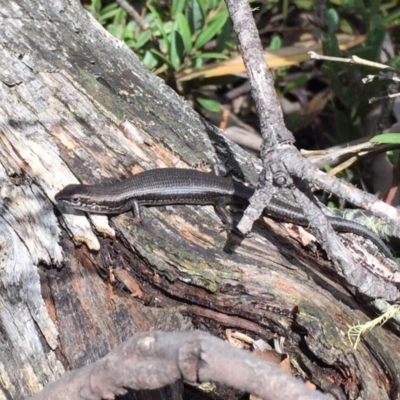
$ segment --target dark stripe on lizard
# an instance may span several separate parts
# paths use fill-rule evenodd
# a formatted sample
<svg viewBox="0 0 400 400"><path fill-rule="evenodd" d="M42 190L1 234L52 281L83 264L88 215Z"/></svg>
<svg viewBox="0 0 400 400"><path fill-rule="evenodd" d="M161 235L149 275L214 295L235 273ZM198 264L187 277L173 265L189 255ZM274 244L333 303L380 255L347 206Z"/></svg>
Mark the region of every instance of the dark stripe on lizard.
<svg viewBox="0 0 400 400"><path fill-rule="evenodd" d="M225 207L229 204L245 206L255 190L227 177L223 177L190 169L161 168L143 172L113 184L101 185L68 185L55 196L56 200L75 209L93 213L110 214L117 214L132 210L136 219L140 221L140 206L151 206L181 204L214 205L225 223L230 224L230 216ZM299 225L308 226L308 220L304 217L301 208L273 197L269 204L265 206L264 212L273 218ZM334 230L338 232L354 233L369 239L388 257L393 258L391 251L377 235L359 223L342 219L338 217L327 216Z"/></svg>

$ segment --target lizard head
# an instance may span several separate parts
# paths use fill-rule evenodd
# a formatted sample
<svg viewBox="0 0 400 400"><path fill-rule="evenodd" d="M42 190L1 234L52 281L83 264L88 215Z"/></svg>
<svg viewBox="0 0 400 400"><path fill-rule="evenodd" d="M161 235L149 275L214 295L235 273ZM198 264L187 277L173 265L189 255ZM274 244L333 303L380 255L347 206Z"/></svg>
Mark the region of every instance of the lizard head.
<svg viewBox="0 0 400 400"><path fill-rule="evenodd" d="M107 186L86 185L78 184L70 184L55 195L55 200L59 203L70 207L74 209L88 212L104 214L108 214L124 212L131 208L131 205L123 199L122 201L115 201L113 193L110 194Z"/></svg>
<svg viewBox="0 0 400 400"><path fill-rule="evenodd" d="M88 186L79 184L69 184L55 195L55 199L58 203L62 204L67 205L75 209L86 210L90 207L90 194L88 190Z"/></svg>

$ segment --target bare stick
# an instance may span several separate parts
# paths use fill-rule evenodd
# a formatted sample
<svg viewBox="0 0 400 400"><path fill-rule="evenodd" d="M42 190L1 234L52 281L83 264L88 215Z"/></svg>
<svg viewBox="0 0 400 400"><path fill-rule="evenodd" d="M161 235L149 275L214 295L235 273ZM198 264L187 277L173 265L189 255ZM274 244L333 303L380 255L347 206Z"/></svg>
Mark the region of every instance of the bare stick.
<svg viewBox="0 0 400 400"><path fill-rule="evenodd" d="M355 264L342 242L338 239L324 213L316 206L307 201L313 197L307 183L312 183L317 186L348 200L352 203L373 211L378 211L377 215L384 216L386 220L391 219L396 223L400 225L400 215L396 210L377 200L374 196L366 194L346 183L322 173L305 160L293 145L294 140L292 134L285 128L282 112L275 91L272 77L264 61L261 44L250 8L246 0L225 0L233 23L233 27L239 39L241 53L249 77L252 95L256 105L259 117L263 144L261 153L263 165L263 172L260 176L259 187L252 197L242 219L238 225L238 229L244 233L248 232L254 222L260 215L265 204L269 202L276 190L272 182L277 186L293 186L292 177L296 178L295 185L302 184L301 190L294 190L295 197L310 225L340 275L344 277L351 286L357 287L360 292L375 297L378 292L386 293L385 283L375 292L370 285L366 285L360 266ZM392 285L387 295L392 298L398 296L397 289Z"/></svg>
<svg viewBox="0 0 400 400"><path fill-rule="evenodd" d="M393 72L399 74L400 70L387 65L360 58L360 57L354 55L349 58L335 57L327 56L319 54L313 51L309 51L307 54L309 55L310 59L315 60L320 60L338 62L345 63L354 64L371 67Z"/></svg>
<svg viewBox="0 0 400 400"><path fill-rule="evenodd" d="M120 7L126 11L142 30L146 30L149 29L149 24L145 21L141 17L131 5L125 0L116 0Z"/></svg>
<svg viewBox="0 0 400 400"><path fill-rule="evenodd" d="M293 135L285 128L282 111L275 91L273 78L268 69L265 63L262 47L250 8L246 0L225 0L233 23L233 27L239 39L242 57L249 76L249 81L253 98L255 99L255 103L260 122L260 128L263 140L261 152L265 159L265 154L281 143L294 143ZM250 230L254 221L261 215L263 208L263 204L267 203L275 192L275 188L271 184L272 177L269 175L268 180L262 177L262 189L256 192L250 201L250 205L246 210L243 217L238 226L239 231L246 233ZM264 171L268 171L264 164Z"/></svg>
<svg viewBox="0 0 400 400"><path fill-rule="evenodd" d="M307 168L307 164L297 150L293 147L294 137L285 127L282 111L275 91L273 78L264 60L261 44L250 8L246 0L226 0L235 31L240 43L240 49L249 78L252 95L257 108L263 140L263 145L261 153L265 176L260 176L260 187L252 197L242 219L238 225L238 229L245 233L250 229L255 219L259 217L265 204L269 202L276 189L271 182L273 181L282 186L294 184L288 172L288 162L284 162L288 155L294 158L300 169L297 173L289 172L293 176L301 176L301 171ZM328 255L343 272L344 267L343 263L350 259L343 244L335 237L334 232L325 215L316 207L309 207L306 197L297 192L296 198L326 251ZM308 190L304 184L302 190Z"/></svg>
<svg viewBox="0 0 400 400"><path fill-rule="evenodd" d="M66 373L57 381L49 385L40 393L31 398L31 400L49 400L62 398L78 400L83 399L89 400L112 399L117 395L125 394L128 388L135 390L149 390L161 388L182 379L192 382L218 382L258 396L266 400L324 400L328 398L320 392L309 389L301 382L286 373L278 367L261 360L245 350L236 349L205 332L198 331L192 332L168 333L161 331L136 334L101 359L85 367Z"/></svg>

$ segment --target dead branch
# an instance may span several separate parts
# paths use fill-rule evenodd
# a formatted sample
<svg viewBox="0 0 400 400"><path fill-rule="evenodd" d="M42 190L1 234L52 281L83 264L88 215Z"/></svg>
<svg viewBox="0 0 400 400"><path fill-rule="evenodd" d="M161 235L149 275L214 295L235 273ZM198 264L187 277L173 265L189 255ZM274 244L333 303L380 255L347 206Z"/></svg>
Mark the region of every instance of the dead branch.
<svg viewBox="0 0 400 400"><path fill-rule="evenodd" d="M31 400L46 400L59 399L62 392L65 399L76 400L83 399L87 400L114 399L116 395L124 395L128 388L135 390L146 390L157 389L173 383L179 379L184 379L191 382L218 382L254 394L266 400L291 400L322 400L328 398L322 393L308 389L305 385L275 366L259 359L246 351L234 348L205 332L198 331L192 332L170 333L158 331L136 334L101 359L87 366L67 373L59 380L49 385L40 393L31 398Z"/></svg>

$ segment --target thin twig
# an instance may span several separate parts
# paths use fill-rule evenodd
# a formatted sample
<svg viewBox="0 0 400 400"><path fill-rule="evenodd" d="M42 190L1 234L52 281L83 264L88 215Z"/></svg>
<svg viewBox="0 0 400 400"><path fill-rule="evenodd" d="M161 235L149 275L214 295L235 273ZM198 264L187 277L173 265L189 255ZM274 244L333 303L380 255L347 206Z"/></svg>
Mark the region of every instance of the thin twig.
<svg viewBox="0 0 400 400"><path fill-rule="evenodd" d="M143 31L149 29L149 24L145 21L143 19L129 3L125 0L116 0L120 7L126 11Z"/></svg>
<svg viewBox="0 0 400 400"><path fill-rule="evenodd" d="M315 167L322 168L326 165L334 166L344 162L348 159L355 156L359 159L360 158L382 153L399 148L400 144L382 144L368 141L365 137L361 143L360 140L355 141L355 144L345 144L333 147L328 149L315 151L301 150L301 154L312 162Z"/></svg>
<svg viewBox="0 0 400 400"><path fill-rule="evenodd" d="M319 54L313 51L309 51L307 54L309 55L310 59L315 60L320 60L337 62L353 64L365 66L393 72L399 74L400 74L400 70L390 66L383 64L360 58L360 57L353 55L349 58L335 57L327 56Z"/></svg>
<svg viewBox="0 0 400 400"><path fill-rule="evenodd" d="M263 145L261 151L264 160L266 154L273 148L281 143L294 143L294 137L285 127L282 111L275 91L273 78L265 63L262 47L250 8L246 0L225 0L233 23L233 27L239 39L242 58L248 74L251 91L257 110L260 122L260 129L263 140ZM261 190L257 190L254 195L250 200L250 205L246 210L242 219L238 225L238 229L244 233L249 232L255 220L259 218L263 210L263 204L268 203L276 190L271 183L272 179L272 175L266 176L260 177ZM264 164L265 174L269 172Z"/></svg>

